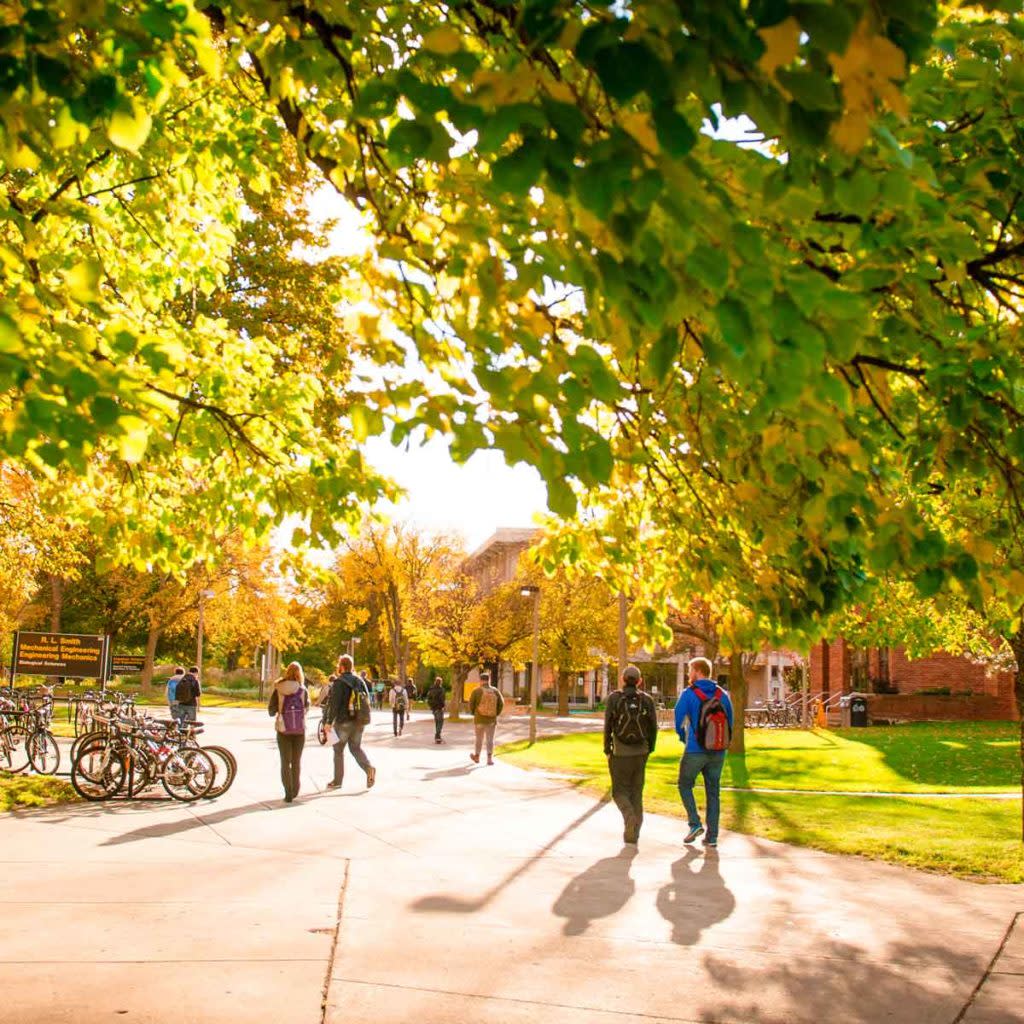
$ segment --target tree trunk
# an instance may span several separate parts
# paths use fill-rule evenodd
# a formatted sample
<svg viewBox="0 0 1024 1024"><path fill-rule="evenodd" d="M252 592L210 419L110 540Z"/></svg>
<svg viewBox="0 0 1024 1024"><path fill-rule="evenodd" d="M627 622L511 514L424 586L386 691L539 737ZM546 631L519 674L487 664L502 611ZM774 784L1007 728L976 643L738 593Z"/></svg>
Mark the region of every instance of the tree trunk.
<svg viewBox="0 0 1024 1024"><path fill-rule="evenodd" d="M160 627L151 626L147 636L145 659L141 679L141 684L143 691L147 691L151 688L152 683L157 645L162 631Z"/></svg>
<svg viewBox="0 0 1024 1024"><path fill-rule="evenodd" d="M461 664L453 664L451 667L452 689L449 707L449 721L456 722L460 720L460 712L462 705L462 699L464 683L469 673L468 667Z"/></svg>
<svg viewBox="0 0 1024 1024"><path fill-rule="evenodd" d="M1014 680L1016 703L1020 722L1021 793L1024 798L1024 625L1013 636L1008 639L1016 661ZM1022 799L1021 839L1024 844L1024 799Z"/></svg>
<svg viewBox="0 0 1024 1024"><path fill-rule="evenodd" d="M238 668L240 659L240 653L238 649L228 652L225 661L225 671L230 672L235 670Z"/></svg>
<svg viewBox="0 0 1024 1024"><path fill-rule="evenodd" d="M729 748L731 753L740 754L745 753L745 744L744 721L747 698L747 683L743 670L743 653L735 650L729 657L729 693L733 708L734 720L732 741Z"/></svg>
<svg viewBox="0 0 1024 1024"><path fill-rule="evenodd" d="M62 625L62 615L65 591L63 578L52 573L49 577L51 598L50 607L50 631L54 633L60 633Z"/></svg>
<svg viewBox="0 0 1024 1024"><path fill-rule="evenodd" d="M569 712L569 704L568 700L569 692L569 685L571 673L559 669L557 680L557 714L560 716L568 716Z"/></svg>

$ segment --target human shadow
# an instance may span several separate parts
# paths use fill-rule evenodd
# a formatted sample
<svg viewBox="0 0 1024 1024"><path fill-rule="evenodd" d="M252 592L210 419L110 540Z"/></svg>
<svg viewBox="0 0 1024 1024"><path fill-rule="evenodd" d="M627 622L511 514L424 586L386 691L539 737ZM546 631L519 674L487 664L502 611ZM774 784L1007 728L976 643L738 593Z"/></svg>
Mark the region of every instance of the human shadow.
<svg viewBox="0 0 1024 1024"><path fill-rule="evenodd" d="M228 808L212 813L201 813L174 821L150 825L111 837L103 842L101 846L114 846L154 838L165 838L181 834L210 825L215 825L251 813L276 809L275 805L268 802L258 802L238 807Z"/></svg>
<svg viewBox="0 0 1024 1024"><path fill-rule="evenodd" d="M480 896L472 898L442 894L433 895L420 898L410 906L413 911L421 913L440 912L469 914L478 912L486 907L501 893L504 888L514 882L538 862L558 844L596 813L610 801L610 790L594 804L550 840L539 850Z"/></svg>
<svg viewBox="0 0 1024 1024"><path fill-rule="evenodd" d="M422 776L422 781L432 781L444 778L453 778L467 776L480 769L477 765L469 766L468 765L442 770L430 771Z"/></svg>
<svg viewBox="0 0 1024 1024"><path fill-rule="evenodd" d="M694 946L705 929L730 917L735 909L736 901L721 876L717 851L707 847L702 858L697 848L689 848L684 855L671 865L672 880L658 891L656 905L660 914L672 927L671 941L677 945ZM698 860L700 869L694 871L694 865Z"/></svg>
<svg viewBox="0 0 1024 1024"><path fill-rule="evenodd" d="M564 918L563 935L582 935L595 919L611 916L623 908L635 892L636 884L630 875L631 862L638 852L636 845L625 845L617 855L597 861L570 882L559 896L553 906L553 915Z"/></svg>

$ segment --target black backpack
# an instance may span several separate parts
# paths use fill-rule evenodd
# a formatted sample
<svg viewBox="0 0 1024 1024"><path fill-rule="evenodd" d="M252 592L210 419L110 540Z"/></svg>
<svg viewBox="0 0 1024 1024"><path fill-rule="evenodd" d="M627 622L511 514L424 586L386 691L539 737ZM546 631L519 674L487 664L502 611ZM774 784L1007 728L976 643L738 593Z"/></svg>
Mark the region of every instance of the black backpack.
<svg viewBox="0 0 1024 1024"><path fill-rule="evenodd" d="M351 686L351 717L362 725L368 725L371 721L370 695L365 681L359 680Z"/></svg>
<svg viewBox="0 0 1024 1024"><path fill-rule="evenodd" d="M190 704L194 703L198 695L198 681L193 673L187 673L178 681L175 696L176 701L181 704Z"/></svg>
<svg viewBox="0 0 1024 1024"><path fill-rule="evenodd" d="M613 736L622 744L634 746L647 741L647 733L645 725L648 719L648 708L639 691L623 692L616 706L612 727Z"/></svg>

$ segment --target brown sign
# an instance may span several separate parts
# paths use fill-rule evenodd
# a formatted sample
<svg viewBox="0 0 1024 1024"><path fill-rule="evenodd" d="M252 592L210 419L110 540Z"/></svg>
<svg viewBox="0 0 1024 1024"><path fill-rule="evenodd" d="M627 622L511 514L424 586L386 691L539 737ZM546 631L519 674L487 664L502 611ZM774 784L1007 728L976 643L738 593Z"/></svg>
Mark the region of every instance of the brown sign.
<svg viewBox="0 0 1024 1024"><path fill-rule="evenodd" d="M102 635L89 635L46 633L19 631L15 633L12 662L13 673L20 674L106 679L107 656L109 637Z"/></svg>
<svg viewBox="0 0 1024 1024"><path fill-rule="evenodd" d="M142 673L145 663L145 656L124 655L112 654L111 659L110 675L117 675L117 676Z"/></svg>

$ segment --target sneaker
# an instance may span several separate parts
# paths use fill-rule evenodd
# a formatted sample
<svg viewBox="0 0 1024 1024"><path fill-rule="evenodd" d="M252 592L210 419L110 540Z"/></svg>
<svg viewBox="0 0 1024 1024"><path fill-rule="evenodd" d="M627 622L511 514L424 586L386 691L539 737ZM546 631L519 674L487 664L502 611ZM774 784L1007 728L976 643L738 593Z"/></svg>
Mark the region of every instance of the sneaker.
<svg viewBox="0 0 1024 1024"><path fill-rule="evenodd" d="M692 844L698 837L704 833L704 827L699 825L691 828L683 840L685 844Z"/></svg>
<svg viewBox="0 0 1024 1024"><path fill-rule="evenodd" d="M487 763L489 765L494 765L495 762L494 762L493 758L488 758Z"/></svg>
<svg viewBox="0 0 1024 1024"><path fill-rule="evenodd" d="M469 755L471 759L474 763L479 763L480 755L473 753Z"/></svg>
<svg viewBox="0 0 1024 1024"><path fill-rule="evenodd" d="M341 783L332 781L327 783L325 788L330 790L337 789L341 787Z"/></svg>
<svg viewBox="0 0 1024 1024"><path fill-rule="evenodd" d="M371 788L375 785L376 771L375 767L371 766L367 769L366 780L367 789Z"/></svg>
<svg viewBox="0 0 1024 1024"><path fill-rule="evenodd" d="M705 847L713 848L717 848L718 844L717 839L705 838L704 843Z"/></svg>
<svg viewBox="0 0 1024 1024"><path fill-rule="evenodd" d="M442 741L440 737L435 737L435 744L441 744Z"/></svg>

